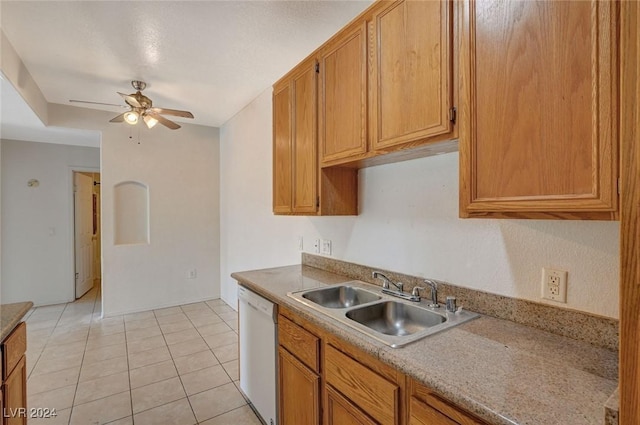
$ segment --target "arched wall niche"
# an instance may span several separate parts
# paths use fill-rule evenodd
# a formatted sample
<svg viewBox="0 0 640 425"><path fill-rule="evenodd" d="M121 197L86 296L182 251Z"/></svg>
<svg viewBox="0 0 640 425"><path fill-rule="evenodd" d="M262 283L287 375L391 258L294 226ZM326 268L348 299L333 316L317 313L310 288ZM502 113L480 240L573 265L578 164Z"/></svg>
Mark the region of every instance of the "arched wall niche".
<svg viewBox="0 0 640 425"><path fill-rule="evenodd" d="M143 183L135 181L124 181L114 185L114 245L149 244L149 190L147 185Z"/></svg>

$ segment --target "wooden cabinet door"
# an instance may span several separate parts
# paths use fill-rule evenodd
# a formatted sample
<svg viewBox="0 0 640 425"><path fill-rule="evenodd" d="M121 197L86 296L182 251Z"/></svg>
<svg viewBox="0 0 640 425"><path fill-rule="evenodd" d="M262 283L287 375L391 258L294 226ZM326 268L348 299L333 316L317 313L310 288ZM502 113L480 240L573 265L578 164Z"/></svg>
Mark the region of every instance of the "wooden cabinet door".
<svg viewBox="0 0 640 425"><path fill-rule="evenodd" d="M453 125L450 119L450 110L453 106L452 95L453 62L452 1L418 1L404 0L395 2L374 13L372 21L375 48L371 49L372 56L371 79L372 109L370 125L373 149L382 149L405 144L409 142L417 142L452 132Z"/></svg>
<svg viewBox="0 0 640 425"><path fill-rule="evenodd" d="M320 394L320 380L319 376L304 365L294 357L286 350L280 347L279 352L279 421L280 425L320 425L320 417L319 400Z"/></svg>
<svg viewBox="0 0 640 425"><path fill-rule="evenodd" d="M317 179L318 174L317 151L317 83L316 60L312 59L302 63L293 70L289 76L274 85L273 102L273 210L275 214L309 213L317 213Z"/></svg>
<svg viewBox="0 0 640 425"><path fill-rule="evenodd" d="M376 425L377 423L371 419L346 398L344 397L330 386L326 384L325 389L326 411L326 425Z"/></svg>
<svg viewBox="0 0 640 425"><path fill-rule="evenodd" d="M275 85L273 95L273 212L277 214L288 213L292 213L292 133L291 110L291 88L289 83L285 82L283 85Z"/></svg>
<svg viewBox="0 0 640 425"><path fill-rule="evenodd" d="M27 382L25 357L24 354L13 370L6 379L2 387L3 405L4 409L3 414L3 425L26 425L27 421L27 413L26 409L27 405L26 382Z"/></svg>
<svg viewBox="0 0 640 425"><path fill-rule="evenodd" d="M362 22L347 28L336 38L327 44L320 54L320 98L319 131L322 163L337 162L341 160L356 157L367 152L367 104L366 23Z"/></svg>
<svg viewBox="0 0 640 425"><path fill-rule="evenodd" d="M315 59L299 65L300 72L292 78L293 100L293 213L315 213L317 209L317 172L318 168L317 157L317 129L316 125L317 109L317 80L316 63Z"/></svg>
<svg viewBox="0 0 640 425"><path fill-rule="evenodd" d="M511 216L527 218L569 218L614 219L618 208L617 182L618 170L618 90L617 27L618 3L603 1L540 1L466 0L459 3L461 96L460 121L460 200L461 216Z"/></svg>

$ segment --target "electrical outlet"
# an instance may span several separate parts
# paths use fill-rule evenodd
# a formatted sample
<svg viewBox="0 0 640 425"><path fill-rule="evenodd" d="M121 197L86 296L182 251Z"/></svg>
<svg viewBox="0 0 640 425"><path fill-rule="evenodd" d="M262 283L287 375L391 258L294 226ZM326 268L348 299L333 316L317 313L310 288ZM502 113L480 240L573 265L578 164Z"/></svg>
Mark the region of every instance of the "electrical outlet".
<svg viewBox="0 0 640 425"><path fill-rule="evenodd" d="M320 253L320 239L315 239L314 244L314 252L318 254Z"/></svg>
<svg viewBox="0 0 640 425"><path fill-rule="evenodd" d="M197 269L189 269L187 273L187 278L190 279L195 279L197 276Z"/></svg>
<svg viewBox="0 0 640 425"><path fill-rule="evenodd" d="M321 254L330 256L332 252L332 244L331 240L322 240L321 250Z"/></svg>
<svg viewBox="0 0 640 425"><path fill-rule="evenodd" d="M567 281L568 272L549 268L542 268L542 298L564 303L566 303Z"/></svg>

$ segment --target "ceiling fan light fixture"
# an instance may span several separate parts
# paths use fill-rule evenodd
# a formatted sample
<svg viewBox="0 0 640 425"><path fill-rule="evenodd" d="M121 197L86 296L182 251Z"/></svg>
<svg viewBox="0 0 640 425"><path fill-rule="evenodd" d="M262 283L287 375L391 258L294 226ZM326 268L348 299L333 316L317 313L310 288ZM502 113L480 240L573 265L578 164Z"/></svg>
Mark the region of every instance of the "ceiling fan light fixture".
<svg viewBox="0 0 640 425"><path fill-rule="evenodd" d="M153 128L158 122L158 120L153 117L149 115L145 115L144 114L143 119L145 123L149 129Z"/></svg>
<svg viewBox="0 0 640 425"><path fill-rule="evenodd" d="M133 125L137 124L137 123L139 119L139 114L135 111L129 111L124 114L124 120L129 124Z"/></svg>
<svg viewBox="0 0 640 425"><path fill-rule="evenodd" d="M154 128L159 122L163 126L171 130L176 130L182 127L173 121L168 119L163 115L167 115L193 119L194 117L192 113L188 111L164 108L153 107L153 103L151 99L140 92L145 89L146 85L143 81L135 80L130 83L137 92L130 94L115 92L123 98L125 105L120 105L89 101L74 100L70 100L70 102L96 105L118 106L127 110L108 121L114 123L120 123L125 122L130 125L136 125L142 118L149 129ZM0 70L0 78L3 76Z"/></svg>

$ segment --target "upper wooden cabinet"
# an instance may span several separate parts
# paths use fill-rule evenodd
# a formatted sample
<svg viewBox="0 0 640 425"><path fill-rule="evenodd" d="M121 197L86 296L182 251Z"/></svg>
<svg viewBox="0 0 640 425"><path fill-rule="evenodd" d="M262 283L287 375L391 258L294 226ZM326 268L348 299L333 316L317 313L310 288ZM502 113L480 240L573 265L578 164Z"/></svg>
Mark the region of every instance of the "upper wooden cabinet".
<svg viewBox="0 0 640 425"><path fill-rule="evenodd" d="M453 138L452 110L453 106L453 62L452 1L416 1L380 2L373 11L370 27L372 45L370 49L371 58L370 77L371 84L370 127L373 150L382 150L436 137L447 139Z"/></svg>
<svg viewBox="0 0 640 425"><path fill-rule="evenodd" d="M453 40L452 21L453 5L451 1L426 1L400 0L377 2L351 24L340 32L319 50L320 73L319 141L321 149L320 157L321 167L346 166L357 168L456 150L458 146L452 141L456 136L453 115ZM408 154L406 149L420 147Z"/></svg>
<svg viewBox="0 0 640 425"><path fill-rule="evenodd" d="M292 139L291 116L291 88L289 82L282 83L284 84L274 86L273 97L273 209L274 213L292 213Z"/></svg>
<svg viewBox="0 0 640 425"><path fill-rule="evenodd" d="M462 217L487 217L614 219L617 215L618 203L617 180L618 176L618 3L605 1L538 1L467 0L459 3L457 16L460 30L460 213Z"/></svg>
<svg viewBox="0 0 640 425"><path fill-rule="evenodd" d="M322 163L362 156L367 152L367 64L366 55L367 39L366 22L357 22L343 31L320 50L320 103L319 126Z"/></svg>
<svg viewBox="0 0 640 425"><path fill-rule="evenodd" d="M317 209L317 156L316 107L317 103L316 62L312 59L301 64L286 78L274 86L273 99L273 138L274 144L273 169L273 203L274 213L315 213Z"/></svg>
<svg viewBox="0 0 640 425"><path fill-rule="evenodd" d="M357 215L357 169L334 169L320 170L318 162L318 147L317 114L318 104L318 63L314 55L300 64L274 85L273 96L273 210L275 214L316 215Z"/></svg>

